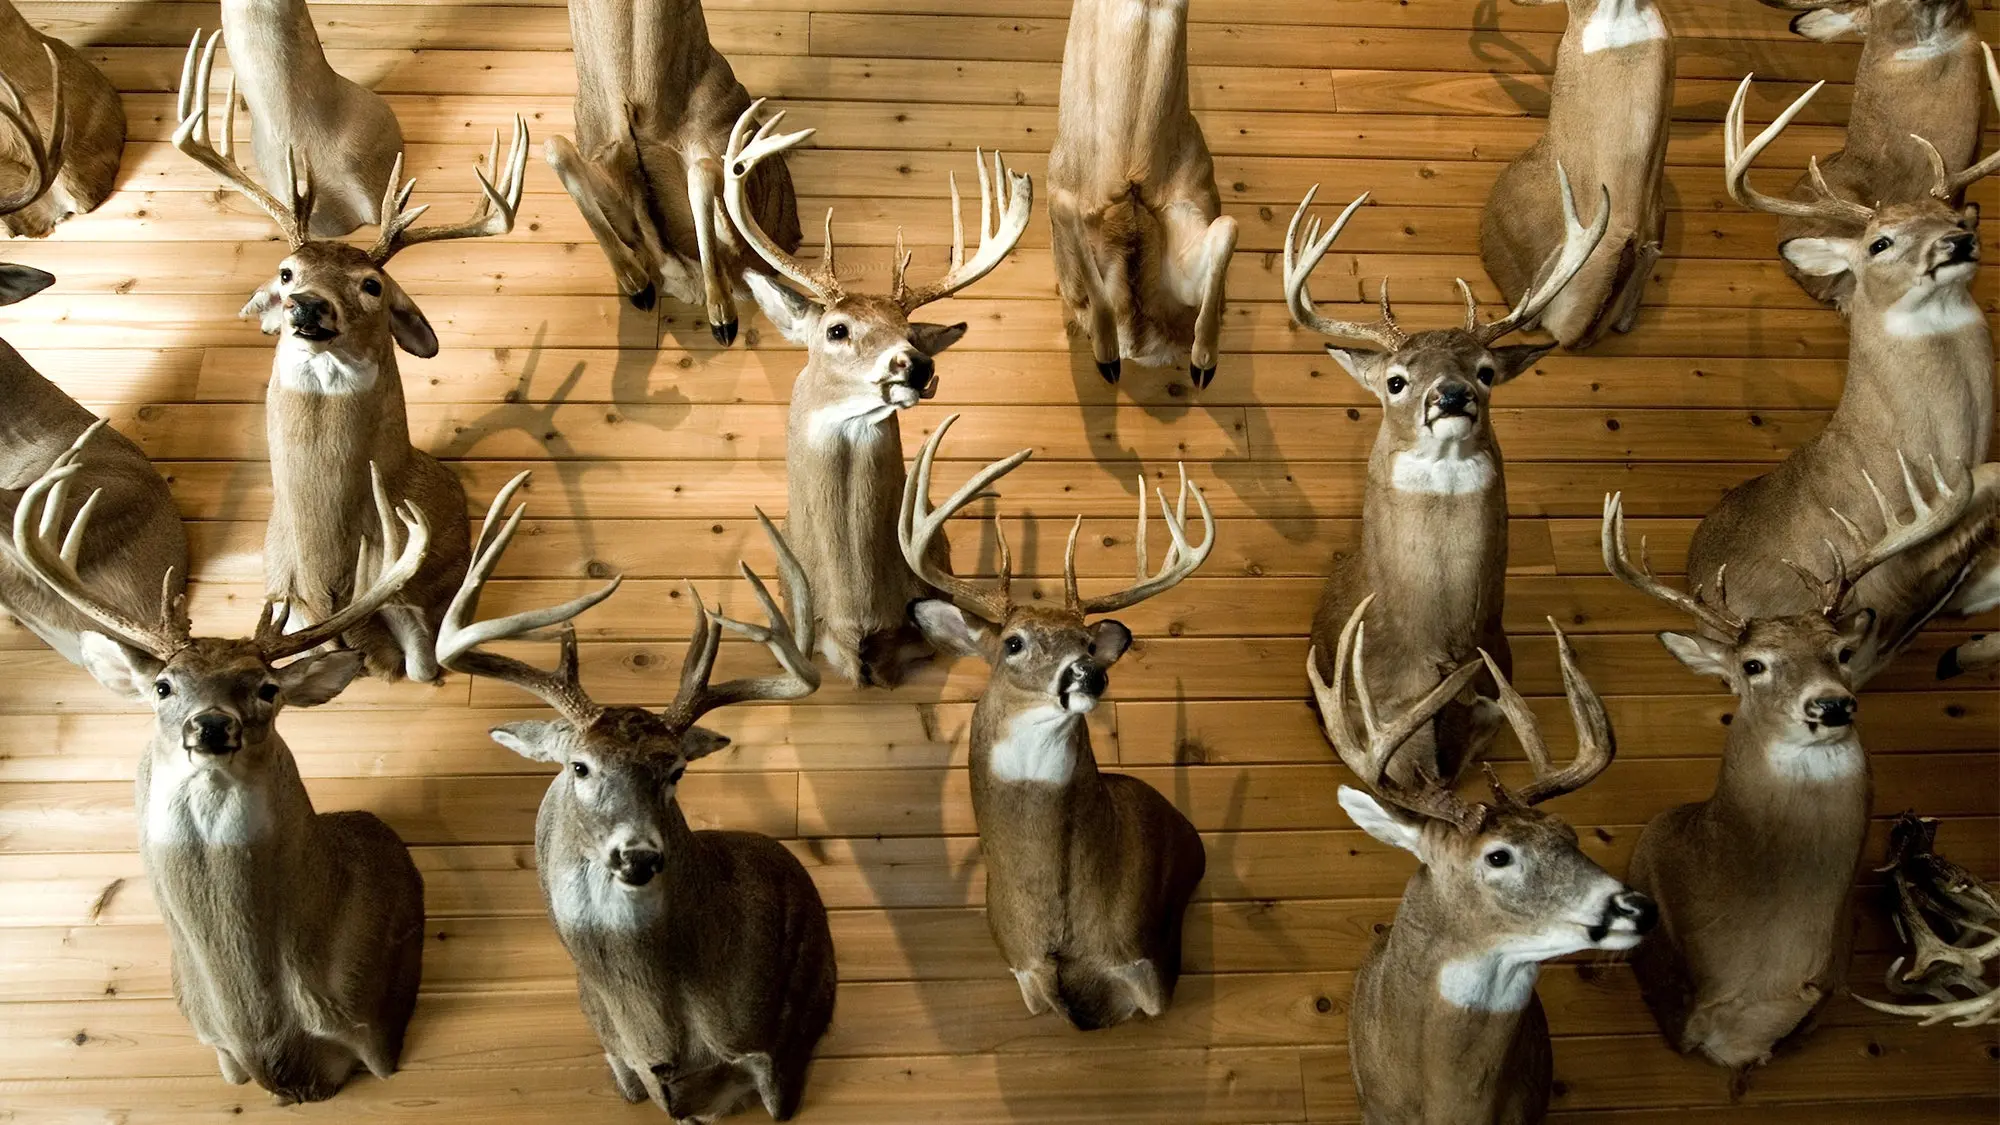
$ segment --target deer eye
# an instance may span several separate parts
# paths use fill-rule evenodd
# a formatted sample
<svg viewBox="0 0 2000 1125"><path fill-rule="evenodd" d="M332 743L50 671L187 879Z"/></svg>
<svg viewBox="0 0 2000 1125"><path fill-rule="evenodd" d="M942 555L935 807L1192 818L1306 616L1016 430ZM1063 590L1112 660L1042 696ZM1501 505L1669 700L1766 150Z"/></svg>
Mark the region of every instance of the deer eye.
<svg viewBox="0 0 2000 1125"><path fill-rule="evenodd" d="M281 268L279 272L279 280L283 283L290 283L293 279L293 271L289 268Z"/></svg>
<svg viewBox="0 0 2000 1125"><path fill-rule="evenodd" d="M1491 386L1495 376L1495 370L1491 367L1482 365L1477 371L1476 376L1478 380L1482 385Z"/></svg>
<svg viewBox="0 0 2000 1125"><path fill-rule="evenodd" d="M1762 675L1766 670L1765 662L1753 659L1744 662L1742 666L1744 673L1751 676Z"/></svg>
<svg viewBox="0 0 2000 1125"><path fill-rule="evenodd" d="M1509 867L1514 861L1514 856L1510 849L1502 848L1497 848L1485 853L1484 860L1489 867L1497 869Z"/></svg>
<svg viewBox="0 0 2000 1125"><path fill-rule="evenodd" d="M826 337L829 341L838 342L847 340L849 336L849 327L843 323L836 323L828 326L826 330Z"/></svg>
<svg viewBox="0 0 2000 1125"><path fill-rule="evenodd" d="M361 286L363 292L371 296L380 296L384 290L379 279L372 277L363 279Z"/></svg>
<svg viewBox="0 0 2000 1125"><path fill-rule="evenodd" d="M1886 237L1879 237L1871 243L1868 249L1871 255L1878 255L1890 248L1893 244L1892 239Z"/></svg>
<svg viewBox="0 0 2000 1125"><path fill-rule="evenodd" d="M173 690L171 684L167 681L163 679L155 682L153 686L156 697L163 699L170 697Z"/></svg>
<svg viewBox="0 0 2000 1125"><path fill-rule="evenodd" d="M1844 647L1839 650L1837 659L1840 664L1844 665L1849 663L1854 654L1854 649L1851 647Z"/></svg>
<svg viewBox="0 0 2000 1125"><path fill-rule="evenodd" d="M588 765L581 761L573 761L570 765L571 772L576 777L580 779L590 776L590 769Z"/></svg>
<svg viewBox="0 0 2000 1125"><path fill-rule="evenodd" d="M681 780L686 771L687 766L681 765L673 769L668 776L668 780L669 784L677 785Z"/></svg>
<svg viewBox="0 0 2000 1125"><path fill-rule="evenodd" d="M1025 642L1019 635L1013 635L1005 639L1005 650L1010 655L1018 655L1025 649Z"/></svg>
<svg viewBox="0 0 2000 1125"><path fill-rule="evenodd" d="M278 696L280 689L276 683L268 682L259 687L257 691L258 698L267 703L274 701Z"/></svg>
<svg viewBox="0 0 2000 1125"><path fill-rule="evenodd" d="M1406 379L1401 376L1391 376L1387 381L1387 389L1391 395L1401 394L1406 388L1408 384Z"/></svg>

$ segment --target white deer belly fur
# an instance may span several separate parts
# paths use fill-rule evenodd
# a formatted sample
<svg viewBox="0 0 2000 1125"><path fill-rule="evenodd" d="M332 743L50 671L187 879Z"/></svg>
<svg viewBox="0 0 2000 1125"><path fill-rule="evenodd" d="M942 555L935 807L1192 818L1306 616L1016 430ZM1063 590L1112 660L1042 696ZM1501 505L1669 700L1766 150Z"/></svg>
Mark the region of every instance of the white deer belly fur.
<svg viewBox="0 0 2000 1125"><path fill-rule="evenodd" d="M333 396L349 396L365 393L374 387L380 376L379 366L370 360L355 361L328 351L301 351L281 345L279 361L277 367L281 385L294 392Z"/></svg>
<svg viewBox="0 0 2000 1125"><path fill-rule="evenodd" d="M217 847L245 847L266 834L269 828L269 810L259 794L217 770L199 769L174 777L162 777L157 765L150 781L145 819L148 845L191 845Z"/></svg>
<svg viewBox="0 0 2000 1125"><path fill-rule="evenodd" d="M1650 3L1638 8L1629 0L1602 0L1585 25L1582 38L1582 53L1591 54L1667 38L1667 30L1660 14Z"/></svg>
<svg viewBox="0 0 2000 1125"><path fill-rule="evenodd" d="M1426 447L1397 453L1392 460L1391 487L1398 492L1451 495L1458 495L1482 492L1491 486L1497 477L1492 459L1484 452L1468 457L1459 455L1456 443L1426 443Z"/></svg>
<svg viewBox="0 0 2000 1125"><path fill-rule="evenodd" d="M1890 335L1902 338L1919 338L1956 332L1981 322L1982 315L1965 288L1957 285L1942 285L1923 291L1910 293L1900 299L1884 313L1884 330Z"/></svg>
<svg viewBox="0 0 2000 1125"><path fill-rule="evenodd" d="M1856 734L1851 734L1840 741L1779 740L1768 747L1766 759L1773 771L1784 777L1803 782L1831 782L1853 778L1865 770L1865 753Z"/></svg>
<svg viewBox="0 0 2000 1125"><path fill-rule="evenodd" d="M1060 785L1069 780L1075 766L1070 734L1081 716L1055 706L1044 706L1018 714L1009 723L1001 738L989 750L987 768L990 775L998 781Z"/></svg>

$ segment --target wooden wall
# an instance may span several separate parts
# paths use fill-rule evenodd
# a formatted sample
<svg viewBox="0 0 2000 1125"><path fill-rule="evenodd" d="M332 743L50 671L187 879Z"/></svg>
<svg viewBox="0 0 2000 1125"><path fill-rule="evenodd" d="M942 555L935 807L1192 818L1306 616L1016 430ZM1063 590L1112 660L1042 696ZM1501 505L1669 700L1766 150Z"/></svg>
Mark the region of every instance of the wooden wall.
<svg viewBox="0 0 2000 1125"><path fill-rule="evenodd" d="M1303 633L1329 553L1353 542L1375 406L1284 313L1275 257L1291 208L1315 181L1328 204L1375 192L1319 275L1322 303L1354 301L1392 275L1406 324L1446 324L1458 274L1495 300L1475 258L1478 209L1497 170L1536 136L1563 9L1437 0L1194 0L1194 94L1229 211L1243 223L1218 379L1197 397L1181 373L1130 369L1115 393L1064 340L1042 211L1010 263L946 310L974 327L941 362L941 395L906 416L910 449L950 410L966 411L947 454L970 461L1035 446L1001 503L1035 591L1060 570L1061 520L1087 514L1082 565L1099 580L1128 574L1135 475L1162 478L1183 457L1221 516L1221 545L1200 578L1126 616L1140 639L1093 722L1100 756L1167 792L1204 831L1211 868L1189 919L1187 977L1167 1018L1085 1038L1026 1013L986 933L964 762L967 718L985 671L961 662L891 694L831 685L806 703L719 716L738 746L688 775L682 803L700 824L750 827L790 840L831 907L844 984L802 1116L806 1121L1276 1122L1356 1120L1343 1021L1353 971L1411 867L1352 828L1333 802L1340 770L1303 705ZM1650 815L1708 792L1732 700L1675 666L1649 634L1682 622L1603 574L1596 546L1602 493L1618 487L1665 570L1677 570L1693 522L1720 494L1815 432L1841 389L1845 328L1782 277L1771 222L1723 196L1718 123L1735 80L1754 67L1759 121L1817 78L1831 85L1767 157L1769 186L1838 145L1859 46L1808 44L1753 0L1667 0L1682 56L1669 178L1669 246L1637 331L1583 358L1558 354L1496 395L1514 516L1508 612L1523 688L1567 748L1546 614L1568 627L1620 733L1620 763L1561 807L1614 872ZM573 205L538 158L511 237L415 249L394 266L436 325L443 354L403 365L414 434L464 476L477 508L518 468L535 467L531 518L489 600L490 612L547 602L616 572L629 578L615 603L584 618L586 680L601 699L660 703L670 696L688 620L682 576L748 611L731 569L740 552L771 573L750 507L783 510L783 404L800 355L746 313L747 347L717 351L696 310L670 305L659 320L625 309ZM235 311L282 255L267 220L167 145L183 45L214 3L22 2L28 18L80 45L124 92L132 129L121 191L99 212L4 254L57 273L57 287L6 312L0 331L42 369L142 444L167 473L194 536L197 627L245 631L257 605L267 487L259 400L272 349ZM439 689L369 683L284 723L320 807L375 809L410 842L427 879L431 942L403 1074L355 1083L318 1120L658 1120L618 1102L535 889L530 836L546 772L489 743L489 724L537 712L513 689L455 676ZM148 721L10 626L0 642L0 1121L190 1123L269 1115L260 1092L225 1085L170 1003L166 939L134 852L130 778ZM946 172L971 173L973 144L996 147L1040 180L1052 129L1067 0L708 0L712 34L746 83L820 133L791 163L808 220L834 205L845 273L881 286L899 222L935 270L947 237ZM1919 1029L1838 1001L1805 1049L1754 1075L1735 1101L1727 1073L1673 1055L1656 1036L1622 964L1555 965L1540 985L1556 1036L1556 1105L1565 1123L1993 1121L2000 1071L1996 1030ZM560 2L317 2L315 16L336 67L385 93L401 118L423 197L462 210L490 130L520 110L539 140L569 128L573 71ZM1943 632L1924 638L1864 703L1881 817L1910 806L1945 818L1944 849L1989 877L2000 873L2000 700L1994 679L1933 683ZM1874 910L1863 921L1856 980L1875 988L1893 940ZM965 529L955 542L962 568L991 562L990 539Z"/></svg>

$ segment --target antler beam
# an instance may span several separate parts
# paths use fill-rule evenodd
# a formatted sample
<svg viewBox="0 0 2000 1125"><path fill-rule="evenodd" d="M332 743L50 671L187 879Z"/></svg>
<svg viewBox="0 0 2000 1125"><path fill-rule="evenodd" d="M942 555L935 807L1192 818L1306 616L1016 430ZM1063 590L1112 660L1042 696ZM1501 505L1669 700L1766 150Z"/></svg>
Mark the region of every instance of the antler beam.
<svg viewBox="0 0 2000 1125"><path fill-rule="evenodd" d="M1819 199L1805 201L1767 196L1751 187L1747 178L1751 165L1825 85L1824 81L1816 83L1798 98L1753 140L1745 145L1745 105L1755 74L1749 74L1741 81L1726 116L1725 131L1726 189L1731 197L1747 208L1771 214L1839 224L1867 225L1876 215L1872 208L1837 196L1825 182L1815 157L1808 163L1811 180Z"/></svg>
<svg viewBox="0 0 2000 1125"><path fill-rule="evenodd" d="M273 662L311 650L338 637L388 604L416 574L423 564L429 544L429 528L423 512L410 502L391 505L376 465L370 461L373 498L379 523L380 548L363 541L354 577L354 595L348 604L326 620L291 633L281 632L290 609L284 602L269 602L257 628L256 641L267 662Z"/></svg>
<svg viewBox="0 0 2000 1125"><path fill-rule="evenodd" d="M730 618L707 608L690 585L697 621L683 668L679 694L664 714L669 726L682 731L710 711L743 702L790 700L810 696L820 685L819 673L811 658L814 645L814 608L808 579L784 537L759 508L756 517L776 552L781 584L788 600L786 610L781 610L760 577L744 562L738 567L764 611L769 625L758 625ZM739 678L714 687L708 685L723 629L765 645L783 669L782 675Z"/></svg>
<svg viewBox="0 0 2000 1125"><path fill-rule="evenodd" d="M1351 218L1371 198L1366 191L1345 207L1322 234L1318 217L1307 218L1320 186L1316 183L1306 194L1289 223L1283 250L1283 281L1288 310L1296 323L1328 337L1363 339L1392 352L1403 345L1408 337L1397 325L1390 307L1387 282L1383 281L1380 298L1381 316L1374 324L1338 320L1319 314L1309 290L1309 278ZM1301 223L1306 225L1301 238Z"/></svg>
<svg viewBox="0 0 2000 1125"><path fill-rule="evenodd" d="M1634 565L1627 552L1621 492L1606 495L1601 532L1601 551L1608 571L1629 585L1687 613L1719 639L1734 640L1742 636L1748 623L1728 611L1718 588L1718 604L1711 605L1698 597L1666 586L1651 571L1645 541L1642 537L1639 563ZM1721 574L1717 575L1717 584L1721 586Z"/></svg>
<svg viewBox="0 0 2000 1125"><path fill-rule="evenodd" d="M1017 245L1031 219L1033 194L1031 177L1008 170L1000 153L994 153L990 177L983 151L975 148L981 194L981 241L976 257L966 262L961 202L954 173L948 178L952 203L954 242L947 274L937 282L911 287L905 280L910 257L903 247L902 229L898 228L891 299L908 315L923 306L949 296L973 284L994 270ZM993 195L999 191L997 205Z"/></svg>
<svg viewBox="0 0 2000 1125"><path fill-rule="evenodd" d="M417 181L402 179L403 153L397 153L381 204L378 239L368 254L379 267L405 248L427 242L493 236L509 233L515 222L523 192L530 135L523 117L516 113L508 157L504 168L499 162L499 132L495 130L485 167L473 169L483 196L471 216L462 223L421 227L413 226L431 205L407 206ZM491 171L498 180L488 178Z"/></svg>
<svg viewBox="0 0 2000 1125"><path fill-rule="evenodd" d="M785 116L781 110L760 124L755 119L766 102L758 98L741 114L731 132L725 157L723 202L731 220L751 248L781 276L824 307L840 301L845 294L834 272L834 243L832 235L832 209L827 212L821 264L816 268L810 267L777 245L756 219L747 196L747 182L758 163L800 146L817 131L811 128L784 135L772 135Z"/></svg>
<svg viewBox="0 0 2000 1125"><path fill-rule="evenodd" d="M310 241L309 224L314 200L309 166L301 177L295 153L287 150L283 180L291 200L288 204L279 200L234 160L234 121L238 99L236 82L233 76L226 101L220 146L212 142L209 125L212 75L216 50L222 37L220 30L210 35L205 45L197 28L185 57L177 101L178 124L172 142L175 148L218 175L223 181L251 200L272 218L294 249Z"/></svg>

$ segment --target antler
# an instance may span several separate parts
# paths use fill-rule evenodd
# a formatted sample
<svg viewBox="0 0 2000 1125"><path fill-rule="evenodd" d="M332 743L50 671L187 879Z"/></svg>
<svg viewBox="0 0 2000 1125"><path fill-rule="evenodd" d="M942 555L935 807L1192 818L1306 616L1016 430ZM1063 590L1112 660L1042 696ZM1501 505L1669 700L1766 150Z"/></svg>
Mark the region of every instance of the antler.
<svg viewBox="0 0 2000 1125"><path fill-rule="evenodd" d="M1948 173L1943 157L1929 140L1915 134L1910 134L1924 149L1932 168L1934 180L1930 192L1933 197L1948 203L1954 200L1971 184L2000 169L2000 151L1990 154L1985 158L1955 174ZM1982 43L1989 89L1997 109L2000 109L2000 65L1996 65L1993 47Z"/></svg>
<svg viewBox="0 0 2000 1125"><path fill-rule="evenodd" d="M369 462L373 497L379 523L380 553L365 541L361 544L354 580L355 596L333 616L295 632L282 632L290 607L283 601L268 602L255 634L255 641L268 663L311 650L338 637L388 604L422 567L429 542L429 528L422 511L409 501L391 505L375 463Z"/></svg>
<svg viewBox="0 0 2000 1125"><path fill-rule="evenodd" d="M1728 612L1721 588L1723 575L1717 574L1717 602L1712 606L1698 596L1668 587L1657 579L1651 570L1645 541L1642 537L1639 562L1635 567L1627 553L1621 492L1606 495L1601 532L1601 549L1607 570L1627 584L1687 613L1718 638L1732 640L1742 637L1748 622Z"/></svg>
<svg viewBox="0 0 2000 1125"><path fill-rule="evenodd" d="M1871 541L1854 521L1836 509L1828 509L1863 550L1853 564L1846 563L1832 541L1825 542L1833 564L1833 574L1821 581L1823 593L1822 612L1830 618L1838 617L1859 581L1873 569L1936 536L1961 520L1973 500L1969 474L1963 474L1958 488L1947 481L1934 456L1929 461L1936 497L1927 501L1900 449L1896 456L1911 509L1911 519L1902 521L1866 469L1861 471L1885 526L1884 534ZM1810 578L1804 568L1793 563L1794 569Z"/></svg>
<svg viewBox="0 0 2000 1125"><path fill-rule="evenodd" d="M77 569L77 559L102 489L95 490L80 508L66 535L57 538L71 478L81 471L80 454L87 443L107 424L100 419L84 431L21 496L13 520L13 547L27 569L84 616L97 624L113 639L166 662L190 642L183 598L172 594L174 574L170 568L163 581L161 612L158 622L148 625L99 600L88 590Z"/></svg>
<svg viewBox="0 0 2000 1125"><path fill-rule="evenodd" d="M1838 196L1825 181L1815 156L1809 163L1809 177L1819 199L1804 201L1766 196L1749 185L1747 178L1751 165L1825 85L1824 80L1813 85L1746 146L1744 142L1745 105L1755 74L1748 74L1739 85L1725 119L1726 188L1730 196L1745 207L1775 215L1834 223L1866 225L1874 218L1875 209Z"/></svg>
<svg viewBox="0 0 2000 1125"><path fill-rule="evenodd" d="M724 179L724 203L732 222L752 248L773 269L821 305L830 307L845 295L835 275L831 208L827 211L821 263L812 269L776 244L756 220L746 197L746 182L755 166L769 157L794 149L817 132L813 128L778 136L771 135L785 115L781 110L751 130L757 114L765 102L758 98L739 117L730 134L725 160Z"/></svg>
<svg viewBox="0 0 2000 1125"><path fill-rule="evenodd" d="M44 141L35 127L24 96L19 87L4 74L0 74L0 92L4 92L5 101L0 103L0 114L19 134L30 164L30 180L20 189L7 197L0 197L0 214L12 214L34 203L48 190L61 166L67 130L60 65L51 45L44 43L44 50L50 64L52 100L48 138Z"/></svg>
<svg viewBox="0 0 2000 1125"><path fill-rule="evenodd" d="M2000 919L2000 903L1995 902L1992 890L1967 871L1931 850L1927 838L1931 825L1907 813L1900 817L1892 837L1893 883L1897 896L1897 929L1912 948L1909 958L1897 957L1884 978L1890 992L1900 995L1929 995L1940 1002L1929 1004L1892 1004L1857 996L1863 1005L1889 1014L1919 1016L1924 1027L1951 1019L1959 1026L1973 1026L2000 1020L2000 989L1983 984L1984 964L2000 956L2000 932L1990 924ZM1959 941L1940 935L1929 920L1933 914L1948 922ZM1986 934L1986 939L1970 946L1958 943L1968 934ZM1960 998L1954 989L1972 994Z"/></svg>
<svg viewBox="0 0 2000 1125"><path fill-rule="evenodd" d="M503 523L500 517L509 501L532 474L524 470L502 488L489 506L470 566L441 623L435 647L439 664L452 670L509 683L539 697L579 731L591 727L605 710L591 700L580 684L573 618L610 597L618 589L623 577L614 578L601 589L554 607L521 612L504 618L474 623L479 597L524 517L525 503L516 506ZM544 671L518 659L484 651L478 647L492 641L524 636L558 624L562 626L560 658L554 671Z"/></svg>
<svg viewBox="0 0 2000 1125"><path fill-rule="evenodd" d="M741 702L789 700L810 696L820 685L819 673L810 656L814 646L814 611L811 592L805 573L782 535L759 508L756 516L775 550L790 617L779 608L762 581L745 562L738 565L764 611L770 625L761 626L739 621L708 609L689 585L698 622L683 668L679 693L665 713L666 722L676 730L685 730L705 713ZM708 682L724 628L766 645L785 671L783 675L739 678L711 688Z"/></svg>
<svg viewBox="0 0 2000 1125"><path fill-rule="evenodd" d="M1513 793L1494 785L1498 795L1529 806L1575 791L1590 783L1612 763L1616 752L1615 739L1602 701L1577 667L1573 647L1553 618L1547 618L1557 640L1565 693L1578 737L1578 751L1568 767L1555 768L1531 710L1485 650L1479 650L1482 659L1498 686L1498 704L1513 728L1534 770L1535 780Z"/></svg>
<svg viewBox="0 0 2000 1125"><path fill-rule="evenodd" d="M1365 613L1376 597L1372 593L1355 608L1339 637L1335 658L1336 682L1329 688L1318 670L1316 647L1308 652L1307 670L1326 730L1344 763L1366 785L1384 799L1412 813L1446 821L1466 831L1476 831L1483 820L1483 810L1462 800L1437 778L1419 775L1417 784L1408 788L1393 781L1387 772L1394 756L1410 737L1463 691L1484 665L1477 661L1465 661L1420 700L1384 725L1378 721L1365 679ZM1347 687L1351 675L1365 735L1356 737L1346 714Z"/></svg>
<svg viewBox="0 0 2000 1125"><path fill-rule="evenodd" d="M1320 185L1315 184L1306 194L1288 226L1283 254L1284 286L1288 310L1297 324L1328 336L1364 339L1392 352L1403 345L1409 337L1398 327L1390 307L1386 278L1382 284L1380 298L1381 314L1379 320L1371 324L1337 320L1320 315L1308 289L1309 278L1354 213L1370 198L1366 191L1349 204L1322 234L1318 217L1310 218L1300 242L1300 229L1313 203Z"/></svg>
<svg viewBox="0 0 2000 1125"><path fill-rule="evenodd" d="M197 28L185 58L178 96L178 126L173 137L174 147L213 172L268 213L294 249L310 241L309 224L314 196L309 167L300 176L295 152L287 149L283 180L290 196L289 204L280 201L234 160L234 119L238 100L236 79L233 75L228 91L220 147L212 143L209 126L211 80L215 54L223 32L211 33L205 45Z"/></svg>
<svg viewBox="0 0 2000 1125"><path fill-rule="evenodd" d="M911 258L904 249L900 226L897 235L891 299L908 315L923 306L956 293L989 274L1016 247L1028 224L1032 209L1032 181L1028 175L1009 171L996 151L990 178L983 151L975 149L981 192L981 242L974 260L966 263L961 203L954 173L949 178L953 215L954 242L948 271L940 281L911 288L904 275ZM996 208L993 194L997 186L1000 197Z"/></svg>
<svg viewBox="0 0 2000 1125"><path fill-rule="evenodd" d="M995 528L999 543L999 572L995 586L986 589L935 565L931 550L936 535L946 521L972 501L987 495L986 488L1032 456L1032 449L1023 449L978 471L939 508L930 508L930 484L936 453L946 433L959 418L959 414L948 415L922 447L911 474L906 478L898 523L898 539L906 562L922 580L946 594L957 607L996 625L1004 622L1011 609L1011 559L1003 530L996 515Z"/></svg>
<svg viewBox="0 0 2000 1125"><path fill-rule="evenodd" d="M429 208L429 204L407 207L417 181L402 179L403 153L397 153L380 208L378 239L368 256L379 267L406 247L427 242L508 234L514 224L523 192L529 137L524 118L516 113L508 160L503 170L499 163L499 133L495 129L485 168L473 169L483 196L470 218L455 225L412 226ZM487 174L489 169L500 169L497 187Z"/></svg>
<svg viewBox="0 0 2000 1125"><path fill-rule="evenodd" d="M1570 182L1559 161L1557 167L1564 232L1563 241L1537 273L1541 283L1530 287L1510 312L1498 320L1482 324L1470 288L1462 279L1457 282L1467 306L1465 330L1486 346L1519 329L1535 324L1540 315L1582 267L1600 243L1608 227L1611 205L1609 189L1600 183L1600 197L1595 220L1588 228L1580 222Z"/></svg>
<svg viewBox="0 0 2000 1125"><path fill-rule="evenodd" d="M1212 552L1216 540L1212 511L1200 489L1189 481L1183 463L1179 468L1180 486L1176 504L1170 511L1162 491L1154 489L1172 544L1157 573L1148 575L1146 486L1143 475L1139 478L1137 531L1135 537L1137 583L1114 594L1083 599L1078 596L1075 568L1075 549L1082 517L1073 524L1065 553L1065 580L1066 604L1072 611L1085 615L1109 613L1134 605L1171 588L1195 572ZM1198 547L1190 547L1186 537L1186 505L1191 492L1204 523L1204 539Z"/></svg>

